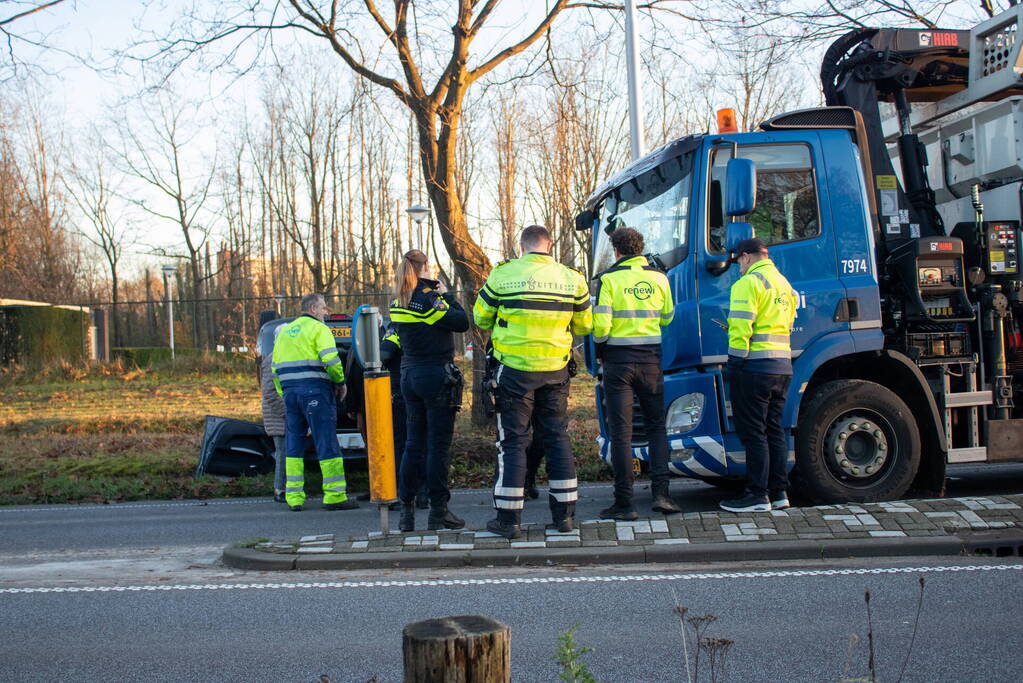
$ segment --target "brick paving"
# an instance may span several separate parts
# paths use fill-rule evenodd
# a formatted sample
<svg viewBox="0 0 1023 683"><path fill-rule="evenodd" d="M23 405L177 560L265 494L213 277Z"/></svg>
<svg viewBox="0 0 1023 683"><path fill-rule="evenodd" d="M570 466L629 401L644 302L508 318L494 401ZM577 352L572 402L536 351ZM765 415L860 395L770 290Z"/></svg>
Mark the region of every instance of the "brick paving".
<svg viewBox="0 0 1023 683"><path fill-rule="evenodd" d="M829 505L760 513L736 514L720 511L686 513L627 522L600 520L578 521L575 531L563 533L539 524L524 524L522 538L511 541L488 532L470 529L382 533L373 531L366 537L337 538L333 535L306 536L292 541L279 541L256 544L253 549L268 553L308 555L324 554L395 553L521 549L601 548L657 545L755 543L934 536L951 536L962 532L1023 527L1023 495L951 498L848 505Z"/></svg>

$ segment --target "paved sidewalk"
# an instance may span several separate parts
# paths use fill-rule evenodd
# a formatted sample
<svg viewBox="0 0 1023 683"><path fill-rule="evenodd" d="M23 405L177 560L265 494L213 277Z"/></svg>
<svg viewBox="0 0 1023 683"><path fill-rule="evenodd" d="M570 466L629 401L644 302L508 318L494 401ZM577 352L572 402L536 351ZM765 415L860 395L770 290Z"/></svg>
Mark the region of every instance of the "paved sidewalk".
<svg viewBox="0 0 1023 683"><path fill-rule="evenodd" d="M809 507L762 513L693 512L627 522L596 520L578 522L575 531L563 533L539 524L524 525L522 538L511 541L482 530L370 533L368 537L339 539L332 535L319 535L226 549L223 558L228 565L247 569L334 569L539 564L571 564L784 559L980 553L995 555L1023 555L1023 494Z"/></svg>

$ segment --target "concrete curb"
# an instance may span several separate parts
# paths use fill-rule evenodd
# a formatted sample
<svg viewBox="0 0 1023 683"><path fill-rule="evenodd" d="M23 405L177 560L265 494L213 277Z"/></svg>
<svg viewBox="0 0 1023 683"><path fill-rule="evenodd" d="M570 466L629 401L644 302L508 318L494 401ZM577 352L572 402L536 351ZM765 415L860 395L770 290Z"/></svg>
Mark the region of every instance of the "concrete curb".
<svg viewBox="0 0 1023 683"><path fill-rule="evenodd" d="M392 568L446 568L497 566L537 566L713 562L770 560L864 558L917 556L955 556L972 553L1000 556L1004 554L1023 554L1023 530L1007 529L977 535L855 539L840 539L736 543L718 543L599 547L505 549L480 549L457 551L296 554L269 553L249 548L227 547L221 556L226 566L260 571Z"/></svg>

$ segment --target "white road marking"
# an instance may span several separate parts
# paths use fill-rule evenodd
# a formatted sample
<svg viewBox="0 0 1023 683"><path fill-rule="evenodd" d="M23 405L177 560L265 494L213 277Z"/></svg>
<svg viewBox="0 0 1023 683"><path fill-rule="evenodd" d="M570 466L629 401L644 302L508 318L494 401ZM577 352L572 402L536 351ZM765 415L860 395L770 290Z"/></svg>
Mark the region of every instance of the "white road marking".
<svg viewBox="0 0 1023 683"><path fill-rule="evenodd" d="M362 588L472 586L563 583L613 583L775 578L860 575L977 572L1014 570L1023 572L1023 564L979 565L836 569L661 574L613 576L565 576L453 579L373 581L245 583L107 586L0 588L0 594L76 593L141 592L197 591L206 590L253 590Z"/></svg>

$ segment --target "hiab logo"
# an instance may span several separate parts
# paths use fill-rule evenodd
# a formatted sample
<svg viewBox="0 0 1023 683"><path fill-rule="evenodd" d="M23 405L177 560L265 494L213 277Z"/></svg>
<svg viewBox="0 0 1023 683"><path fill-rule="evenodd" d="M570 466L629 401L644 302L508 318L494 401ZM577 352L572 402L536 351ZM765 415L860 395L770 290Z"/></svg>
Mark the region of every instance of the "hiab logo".
<svg viewBox="0 0 1023 683"><path fill-rule="evenodd" d="M626 294L630 294L640 300L645 300L650 298L654 291L653 285L645 281L640 281L631 287L627 287L623 290Z"/></svg>

